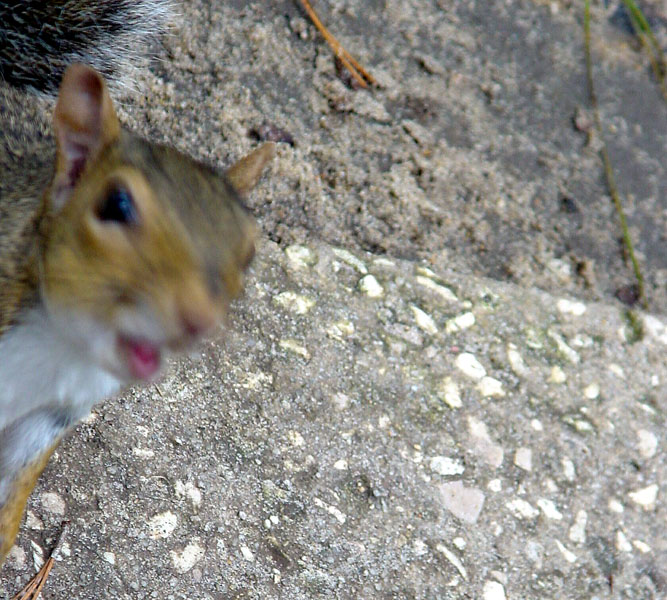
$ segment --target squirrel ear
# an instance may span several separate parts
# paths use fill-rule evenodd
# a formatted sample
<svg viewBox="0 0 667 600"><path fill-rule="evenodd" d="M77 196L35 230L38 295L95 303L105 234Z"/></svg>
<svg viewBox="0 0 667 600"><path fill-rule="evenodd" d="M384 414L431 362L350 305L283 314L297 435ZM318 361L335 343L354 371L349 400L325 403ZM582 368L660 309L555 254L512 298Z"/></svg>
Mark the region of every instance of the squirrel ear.
<svg viewBox="0 0 667 600"><path fill-rule="evenodd" d="M272 142L267 142L239 160L227 170L226 175L233 188L242 196L247 196L257 183L266 164L274 158L276 151L276 144Z"/></svg>
<svg viewBox="0 0 667 600"><path fill-rule="evenodd" d="M105 83L101 75L92 68L81 64L73 64L67 68L63 76L53 117L57 146L57 158L52 200L56 211L63 206L88 163L96 157L103 148L119 136L120 126Z"/></svg>

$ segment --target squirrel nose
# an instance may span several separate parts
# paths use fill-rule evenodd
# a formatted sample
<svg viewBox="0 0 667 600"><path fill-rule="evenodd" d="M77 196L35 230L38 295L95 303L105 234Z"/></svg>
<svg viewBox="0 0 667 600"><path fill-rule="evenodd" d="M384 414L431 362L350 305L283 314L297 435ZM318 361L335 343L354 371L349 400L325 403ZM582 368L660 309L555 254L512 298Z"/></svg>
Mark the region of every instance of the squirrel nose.
<svg viewBox="0 0 667 600"><path fill-rule="evenodd" d="M189 338L198 338L214 327L217 321L217 312L210 307L201 307L197 308L191 307L184 307L180 309L180 318L182 330L185 336Z"/></svg>

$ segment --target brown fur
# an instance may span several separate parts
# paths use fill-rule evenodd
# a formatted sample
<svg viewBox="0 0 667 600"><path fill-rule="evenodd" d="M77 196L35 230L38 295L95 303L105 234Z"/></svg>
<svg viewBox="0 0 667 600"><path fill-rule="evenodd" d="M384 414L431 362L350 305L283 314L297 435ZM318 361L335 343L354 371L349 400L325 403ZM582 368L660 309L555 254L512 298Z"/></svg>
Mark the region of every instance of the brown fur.
<svg viewBox="0 0 667 600"><path fill-rule="evenodd" d="M0 87L0 101L7 100L9 109L0 115L0 336L16 325L27 310L40 303L111 326L128 306L149 306L169 347L179 347L187 337L183 322L207 327L221 320L231 299L241 292L243 272L253 256L256 225L226 177L168 147L152 144L129 132L121 130L103 79L93 69L75 64L66 73L54 115L56 145L44 124L43 105L37 102L21 116L17 95ZM46 452L29 458L11 482L9 497L0 507L0 563L13 543L27 498L57 443ZM258 150L232 168L230 175L236 187L245 193L254 186L264 165L273 157L273 146ZM130 225L100 220L99 212L112 189L125 189L132 197L138 218ZM33 124L26 124L25 118L34 118Z"/></svg>
<svg viewBox="0 0 667 600"><path fill-rule="evenodd" d="M58 445L59 440L46 451L25 467L14 481L7 501L0 508L0 566L10 549L18 532L27 499L34 488L39 477L46 466L51 456Z"/></svg>

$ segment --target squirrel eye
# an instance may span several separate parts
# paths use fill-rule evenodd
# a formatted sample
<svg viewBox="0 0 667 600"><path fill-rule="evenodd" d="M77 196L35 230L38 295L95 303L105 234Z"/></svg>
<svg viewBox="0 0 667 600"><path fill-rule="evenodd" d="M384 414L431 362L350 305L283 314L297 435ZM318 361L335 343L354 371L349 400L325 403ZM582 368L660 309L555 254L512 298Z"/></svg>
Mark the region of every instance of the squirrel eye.
<svg viewBox="0 0 667 600"><path fill-rule="evenodd" d="M98 208L97 215L101 221L111 221L124 224L132 224L137 222L138 218L136 208L131 194L126 190L122 188L114 188L109 191L100 207Z"/></svg>

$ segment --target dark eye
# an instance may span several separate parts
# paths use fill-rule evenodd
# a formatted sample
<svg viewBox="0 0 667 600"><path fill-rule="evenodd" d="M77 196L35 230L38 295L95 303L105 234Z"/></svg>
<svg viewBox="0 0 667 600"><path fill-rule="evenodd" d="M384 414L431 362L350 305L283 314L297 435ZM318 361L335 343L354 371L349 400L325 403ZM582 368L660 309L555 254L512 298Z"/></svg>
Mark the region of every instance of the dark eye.
<svg viewBox="0 0 667 600"><path fill-rule="evenodd" d="M138 216L132 195L128 191L123 188L113 188L107 194L97 213L98 218L102 221L111 221L124 224L132 224L137 222Z"/></svg>

